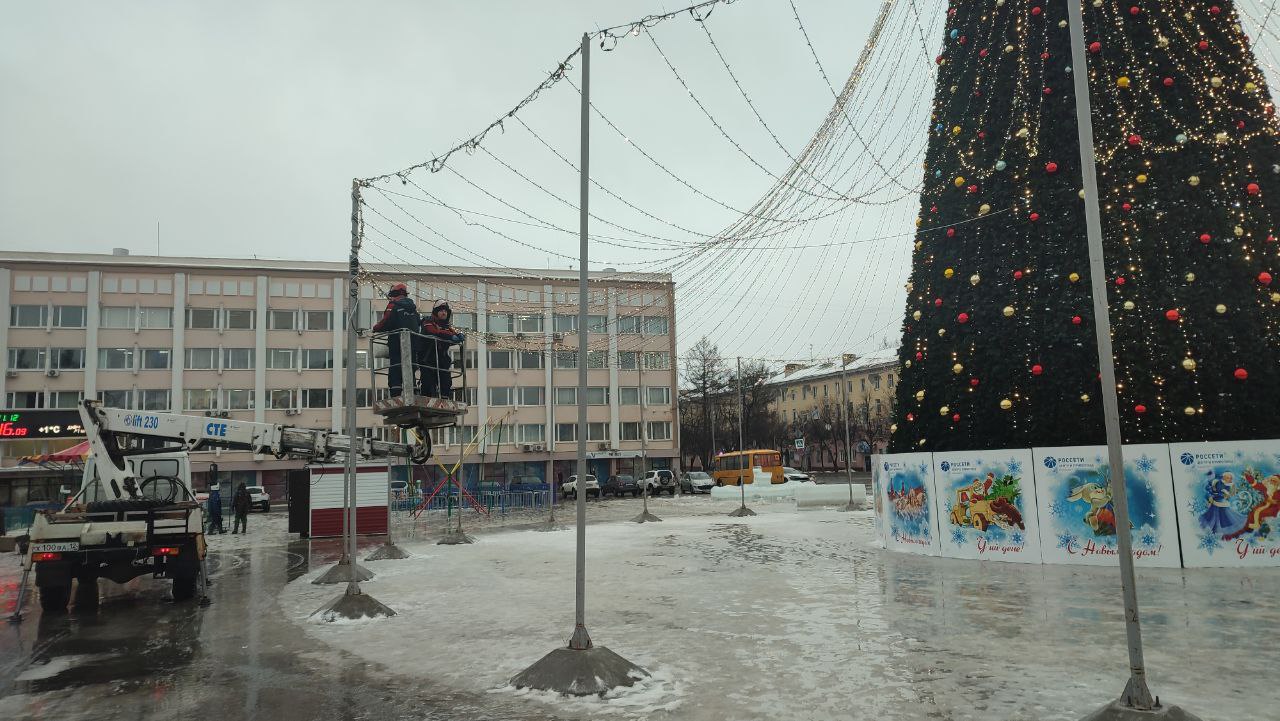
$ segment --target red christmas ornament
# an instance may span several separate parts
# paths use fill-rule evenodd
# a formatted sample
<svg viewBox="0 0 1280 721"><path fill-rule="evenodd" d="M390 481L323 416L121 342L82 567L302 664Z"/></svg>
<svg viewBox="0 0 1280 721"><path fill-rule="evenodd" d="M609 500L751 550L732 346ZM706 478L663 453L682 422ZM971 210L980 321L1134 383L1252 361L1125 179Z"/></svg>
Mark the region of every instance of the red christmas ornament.
<svg viewBox="0 0 1280 721"><path fill-rule="evenodd" d="M958 40L959 44L963 45L967 43L967 36L960 36Z"/></svg>
<svg viewBox="0 0 1280 721"><path fill-rule="evenodd" d="M1033 212L1029 214L1029 219L1033 222L1037 222L1040 218L1039 212Z"/></svg>
<svg viewBox="0 0 1280 721"><path fill-rule="evenodd" d="M976 194L978 191L978 185L969 185L967 189L968 193L972 194Z"/></svg>
<svg viewBox="0 0 1280 721"><path fill-rule="evenodd" d="M1137 146L1141 144L1142 140L1141 136L1137 134L1131 134L1128 138L1129 145L1133 146Z"/></svg>
<svg viewBox="0 0 1280 721"><path fill-rule="evenodd" d="M1118 286L1123 286L1126 282L1125 277L1120 276L1115 279L1115 284Z"/></svg>
<svg viewBox="0 0 1280 721"><path fill-rule="evenodd" d="M1146 406L1142 404L1137 404L1134 408L1135 412L1139 414L1145 414L1147 410Z"/></svg>
<svg viewBox="0 0 1280 721"><path fill-rule="evenodd" d="M978 378L971 378L969 382L971 387L975 387L976 388L979 384L980 382Z"/></svg>
<svg viewBox="0 0 1280 721"><path fill-rule="evenodd" d="M975 89L974 94L975 97L980 97L983 95L982 94L981 90L979 90Z"/></svg>
<svg viewBox="0 0 1280 721"><path fill-rule="evenodd" d="M1050 58L1050 54L1047 52L1042 52L1040 56L1041 60L1047 60Z"/></svg>
<svg viewBox="0 0 1280 721"><path fill-rule="evenodd" d="M987 57L989 53L988 48L984 48L979 51L978 55L983 58Z"/></svg>
<svg viewBox="0 0 1280 721"><path fill-rule="evenodd" d="M907 419L910 423L914 421L914 414L910 413L907 414Z"/></svg>
<svg viewBox="0 0 1280 721"><path fill-rule="evenodd" d="M1071 322L1075 325L1080 325L1082 322L1082 317L1078 315L1072 317Z"/></svg>
<svg viewBox="0 0 1280 721"><path fill-rule="evenodd" d="M1042 14L1042 9L1039 5L1032 8L1031 13L1034 16L1038 16Z"/></svg>
<svg viewBox="0 0 1280 721"><path fill-rule="evenodd" d="M943 303L943 301L940 297L935 299L934 303L936 308L937 307L941 307Z"/></svg>
<svg viewBox="0 0 1280 721"><path fill-rule="evenodd" d="M1237 129L1241 130L1245 129L1245 121L1241 120L1237 120L1236 125Z"/></svg>
<svg viewBox="0 0 1280 721"><path fill-rule="evenodd" d="M985 139L986 135L985 131L979 131L978 136L981 139Z"/></svg>
<svg viewBox="0 0 1280 721"><path fill-rule="evenodd" d="M1209 45L1208 40L1201 40L1198 44L1198 50L1204 51L1208 49Z"/></svg>
<svg viewBox="0 0 1280 721"><path fill-rule="evenodd" d="M1273 234L1269 234L1266 239L1266 242L1271 243L1276 242L1276 236Z"/></svg>
<svg viewBox="0 0 1280 721"><path fill-rule="evenodd" d="M1019 270L1014 270L1013 275L1014 279L1017 280L1021 279L1023 276L1023 271Z"/></svg>
<svg viewBox="0 0 1280 721"><path fill-rule="evenodd" d="M1242 368L1237 368L1234 372L1234 377L1238 380L1242 381L1248 379L1248 373L1246 369Z"/></svg>
<svg viewBox="0 0 1280 721"><path fill-rule="evenodd" d="M1040 364L1036 364L1031 367L1031 373L1035 376L1040 376L1043 372L1043 368Z"/></svg>
<svg viewBox="0 0 1280 721"><path fill-rule="evenodd" d="M955 236L956 232L954 228L949 228L946 232L947 237L950 238Z"/></svg>
<svg viewBox="0 0 1280 721"><path fill-rule="evenodd" d="M1100 52L1102 47L1100 42L1095 41L1090 44L1088 48L1090 52L1095 54Z"/></svg>
<svg viewBox="0 0 1280 721"><path fill-rule="evenodd" d="M1165 316L1167 320L1172 321L1177 321L1180 317L1180 312L1176 309L1170 309L1165 312Z"/></svg>
<svg viewBox="0 0 1280 721"><path fill-rule="evenodd" d="M1249 183L1246 188L1248 193L1251 195L1258 195L1260 192L1260 186L1256 183Z"/></svg>
<svg viewBox="0 0 1280 721"><path fill-rule="evenodd" d="M1141 12L1139 7L1135 6L1131 6L1129 9L1130 16L1137 16Z"/></svg>
<svg viewBox="0 0 1280 721"><path fill-rule="evenodd" d="M952 415L952 419L953 423L958 422L959 422L960 418L960 414L956 413Z"/></svg>
<svg viewBox="0 0 1280 721"><path fill-rule="evenodd" d="M1211 6L1210 11L1210 15L1219 15L1221 11L1221 7L1214 5L1216 6Z"/></svg>
<svg viewBox="0 0 1280 721"><path fill-rule="evenodd" d="M1127 212L1131 210L1132 208L1131 204L1127 202L1122 204L1122 209Z"/></svg>
<svg viewBox="0 0 1280 721"><path fill-rule="evenodd" d="M1264 285L1270 285L1272 281L1272 276L1269 272L1263 271L1258 274L1257 278L1258 282Z"/></svg>
<svg viewBox="0 0 1280 721"><path fill-rule="evenodd" d="M923 358L923 353L918 351L915 355L915 359L920 362Z"/></svg>
<svg viewBox="0 0 1280 721"><path fill-rule="evenodd" d="M1047 173L1052 174L1057 172L1058 166L1056 162L1051 161L1045 165L1045 169Z"/></svg>
<svg viewBox="0 0 1280 721"><path fill-rule="evenodd" d="M969 319L969 314L962 312L957 315L957 322L961 324L967 323Z"/></svg>
<svg viewBox="0 0 1280 721"><path fill-rule="evenodd" d="M1174 83L1174 79L1171 77L1165 77L1162 81L1165 87L1173 87Z"/></svg>
<svg viewBox="0 0 1280 721"><path fill-rule="evenodd" d="M941 65L944 58L940 55L935 57L935 63L939 65Z"/></svg>
<svg viewBox="0 0 1280 721"><path fill-rule="evenodd" d="M1211 240L1210 234L1206 233L1202 233L1199 237L1200 242L1203 244L1209 244Z"/></svg>
<svg viewBox="0 0 1280 721"><path fill-rule="evenodd" d="M1042 93L1046 96L1052 95L1052 88L1046 86L1046 87L1043 88Z"/></svg>
<svg viewBox="0 0 1280 721"><path fill-rule="evenodd" d="M930 211L934 213L938 212L938 206L934 205L931 205Z"/></svg>

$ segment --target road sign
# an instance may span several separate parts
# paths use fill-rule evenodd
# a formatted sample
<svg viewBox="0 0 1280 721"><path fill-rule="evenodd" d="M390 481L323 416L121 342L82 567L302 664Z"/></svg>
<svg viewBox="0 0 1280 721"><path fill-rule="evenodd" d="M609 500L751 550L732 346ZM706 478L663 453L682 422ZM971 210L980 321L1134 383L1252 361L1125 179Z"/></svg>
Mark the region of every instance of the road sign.
<svg viewBox="0 0 1280 721"><path fill-rule="evenodd" d="M802 438L796 438L794 442L796 450L803 450L805 447L805 440Z"/></svg>

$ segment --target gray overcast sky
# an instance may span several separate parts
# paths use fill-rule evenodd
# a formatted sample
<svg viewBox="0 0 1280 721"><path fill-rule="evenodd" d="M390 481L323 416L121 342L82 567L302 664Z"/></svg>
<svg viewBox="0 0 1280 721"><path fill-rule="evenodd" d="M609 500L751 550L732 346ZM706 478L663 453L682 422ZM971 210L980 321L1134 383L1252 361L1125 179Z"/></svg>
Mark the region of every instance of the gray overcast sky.
<svg viewBox="0 0 1280 721"><path fill-rule="evenodd" d="M120 245L137 254L154 254L157 220L163 254L344 260L349 240L349 181L413 165L481 129L527 93L576 43L580 33L688 4L642 0L349 3L318 0L217 2L170 1L9 3L0 33L0 71L6 110L0 117L0 217L4 217L7 249L103 252ZM858 205L730 255L669 260L698 239L594 192L591 207L604 218L662 241L593 221L592 230L634 248L593 244L592 257L625 269L671 269L679 285L681 349L707 334L727 353L778 358L872 349L897 336L916 195L870 178L858 185L884 204ZM691 101L646 37L627 37L614 52L593 54L593 100L638 145L691 184L736 208L747 208L773 181L724 138ZM794 155L805 145L833 103L785 0L743 0L717 9L707 24L736 75L779 140ZM886 169L910 187L917 185L932 79L926 48L940 45L943 0L917 0L920 19L896 9L852 116ZM405 260L414 265L568 266L577 254L577 235L496 220L483 222L536 248L507 241L439 206L392 196L418 219L408 218L385 197L370 191L368 201L406 231L368 212L367 219L396 240L371 235L368 260ZM577 180L573 172L518 125L510 123L484 147L569 203L561 203L503 168L484 152L456 155L449 166L489 192L541 221L576 231ZM746 153L776 174L789 162L751 113L696 23L685 15L656 27L653 36L709 111ZM712 234L736 217L677 184L593 117L593 178L669 223ZM876 1L794 0L819 55L838 90L854 66L878 10ZM520 116L576 164L578 95L562 82ZM460 208L531 222L450 172L414 174L423 189ZM855 245L817 246L893 234L901 237ZM383 187L421 197L424 191L397 182ZM432 236L420 220L450 239Z"/></svg>

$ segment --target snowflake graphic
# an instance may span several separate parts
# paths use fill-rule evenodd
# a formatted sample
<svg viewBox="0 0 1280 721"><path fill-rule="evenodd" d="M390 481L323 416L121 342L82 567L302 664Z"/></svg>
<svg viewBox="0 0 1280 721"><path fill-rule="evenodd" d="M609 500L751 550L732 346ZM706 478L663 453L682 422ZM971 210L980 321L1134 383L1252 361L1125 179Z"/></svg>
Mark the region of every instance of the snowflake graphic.
<svg viewBox="0 0 1280 721"><path fill-rule="evenodd" d="M1010 460L1006 465L1008 472L1014 475L1021 475L1022 463L1016 460Z"/></svg>
<svg viewBox="0 0 1280 721"><path fill-rule="evenodd" d="M918 465L919 474L923 475L927 474L929 470L929 464L925 463L922 463Z"/></svg>
<svg viewBox="0 0 1280 721"><path fill-rule="evenodd" d="M945 507L944 510L945 514L950 515L953 507L952 504L952 500L948 499L945 503Z"/></svg>
<svg viewBox="0 0 1280 721"><path fill-rule="evenodd" d="M1012 535L1011 540L1014 545L1020 546L1024 544L1024 535L1020 532L1014 532Z"/></svg>
<svg viewBox="0 0 1280 721"><path fill-rule="evenodd" d="M1150 548L1156 546L1158 543L1158 539L1155 534L1149 532L1143 534L1140 540L1140 544L1145 547Z"/></svg>
<svg viewBox="0 0 1280 721"><path fill-rule="evenodd" d="M1138 470L1145 474L1151 473L1156 468L1156 461L1145 454L1135 462L1135 465Z"/></svg>
<svg viewBox="0 0 1280 721"><path fill-rule="evenodd" d="M1076 543L1076 539L1071 533L1063 533L1058 535L1057 544L1057 548L1065 549L1065 548Z"/></svg>
<svg viewBox="0 0 1280 721"><path fill-rule="evenodd" d="M1199 536L1198 548L1204 550L1210 555L1222 546L1221 542L1215 534L1210 533L1206 533Z"/></svg>
<svg viewBox="0 0 1280 721"><path fill-rule="evenodd" d="M1203 496L1190 498L1187 503L1187 508L1191 515L1198 517L1202 515L1207 509L1207 499Z"/></svg>
<svg viewBox="0 0 1280 721"><path fill-rule="evenodd" d="M1065 504L1057 500L1049 502L1049 510L1051 515L1055 517L1059 517L1063 516L1066 509Z"/></svg>
<svg viewBox="0 0 1280 721"><path fill-rule="evenodd" d="M964 546L967 540L966 536L962 530L958 528L952 530L951 539L952 543L957 546Z"/></svg>

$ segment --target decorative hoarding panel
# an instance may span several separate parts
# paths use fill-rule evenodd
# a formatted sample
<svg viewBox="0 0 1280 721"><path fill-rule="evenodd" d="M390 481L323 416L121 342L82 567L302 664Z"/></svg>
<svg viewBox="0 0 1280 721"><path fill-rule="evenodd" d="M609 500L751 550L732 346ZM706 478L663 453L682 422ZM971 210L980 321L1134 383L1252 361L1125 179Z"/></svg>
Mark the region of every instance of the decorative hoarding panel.
<svg viewBox="0 0 1280 721"><path fill-rule="evenodd" d="M871 488L871 499L873 510L873 530L876 543L882 548L886 546L885 535L885 521L884 517L885 505L881 492L882 483L881 478L881 454L873 454L872 459Z"/></svg>
<svg viewBox="0 0 1280 721"><path fill-rule="evenodd" d="M937 453L933 454L934 506L938 521L941 555L954 558L983 559L1028 563L1041 563L1041 553L1035 487L1032 477L1032 452L1028 449Z"/></svg>
<svg viewBox="0 0 1280 721"><path fill-rule="evenodd" d="M932 453L883 454L879 460L881 490L884 506L885 542L888 549L927 555L939 555L940 547L931 497L933 493Z"/></svg>
<svg viewBox="0 0 1280 721"><path fill-rule="evenodd" d="M1238 567L1280 566L1280 440L1170 444L1170 451L1180 525L1183 559L1187 567L1233 566Z"/></svg>
<svg viewBox="0 0 1280 721"><path fill-rule="evenodd" d="M1107 450L1105 446L1033 448L1036 499L1039 507L1039 521L1044 563L1108 565L1117 563L1116 536L1116 515L1107 468ZM1135 562L1140 566L1179 567L1181 562L1172 477L1169 465L1168 446L1161 444L1124 446L1126 485Z"/></svg>

